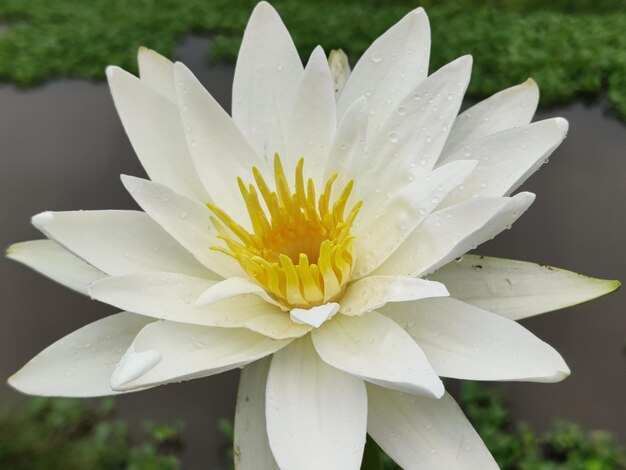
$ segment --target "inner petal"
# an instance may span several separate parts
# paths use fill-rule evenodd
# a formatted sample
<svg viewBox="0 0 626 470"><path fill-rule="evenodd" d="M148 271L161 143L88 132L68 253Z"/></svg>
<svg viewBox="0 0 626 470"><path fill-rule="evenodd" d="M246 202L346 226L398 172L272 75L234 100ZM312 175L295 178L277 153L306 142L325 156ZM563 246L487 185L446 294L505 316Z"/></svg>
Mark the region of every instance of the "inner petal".
<svg viewBox="0 0 626 470"><path fill-rule="evenodd" d="M347 183L337 198L331 203L332 187L338 175L331 175L318 198L312 178L305 181L303 174L304 158L299 160L295 173L295 190L290 189L278 153L274 160L275 191L271 190L258 169L253 167L255 184L247 185L238 177L238 186L245 203L252 226L252 232L247 231L225 212L213 204L206 204L214 215L211 219L225 245L211 247L236 259L246 272L275 299L290 308L308 308L330 302L340 296L351 277L355 259L354 252L354 237L350 234L350 230L361 206L360 200L347 212L346 206L353 187L353 181Z"/></svg>

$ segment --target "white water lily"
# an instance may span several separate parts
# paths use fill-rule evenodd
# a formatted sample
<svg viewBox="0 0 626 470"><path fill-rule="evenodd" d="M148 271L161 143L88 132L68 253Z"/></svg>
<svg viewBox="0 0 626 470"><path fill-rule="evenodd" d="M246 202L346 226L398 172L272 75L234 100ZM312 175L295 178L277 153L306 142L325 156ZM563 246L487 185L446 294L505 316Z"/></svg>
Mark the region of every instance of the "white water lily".
<svg viewBox="0 0 626 470"><path fill-rule="evenodd" d="M124 393L243 367L235 420L235 457L237 469L358 469L367 433L403 468L496 468L494 460L438 378L559 382L570 373L559 353L514 321L592 299L616 289L619 282L592 279L562 270L510 260L463 254L509 227L534 201L533 193L513 193L564 139L568 123L560 117L530 124L539 96L533 80L500 92L458 115L471 72L471 57L462 57L427 77L430 41L429 23L423 9L412 11L370 46L351 73L344 56L334 54L330 66L321 48L316 48L304 68L284 24L270 5L261 2L254 11L244 35L235 73L231 119L185 66L143 48L139 53L140 78L112 66L107 72L114 100L127 134L151 180L123 176L122 181L142 211L45 212L32 221L49 238L10 246L8 256L73 289L125 310L86 326L51 345L8 380L15 389L31 394L87 397Z"/></svg>

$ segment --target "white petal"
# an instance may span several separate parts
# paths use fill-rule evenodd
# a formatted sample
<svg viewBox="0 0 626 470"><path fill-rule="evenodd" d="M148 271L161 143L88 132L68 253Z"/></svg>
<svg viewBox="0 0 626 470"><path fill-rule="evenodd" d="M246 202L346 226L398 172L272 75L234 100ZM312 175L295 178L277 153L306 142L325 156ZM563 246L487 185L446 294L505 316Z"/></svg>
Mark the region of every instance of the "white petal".
<svg viewBox="0 0 626 470"><path fill-rule="evenodd" d="M409 174L427 173L435 166L461 104L471 74L472 56L463 56L441 68L422 82L398 104L394 111L374 133L368 141L368 153L362 167L365 173L359 175L359 180L364 178L373 191L378 190L384 193L392 189ZM372 119L370 115L370 131Z"/></svg>
<svg viewBox="0 0 626 470"><path fill-rule="evenodd" d="M269 171L263 159L255 153L230 117L202 85L188 68L179 62L175 64L175 76L181 115L191 155L201 180L213 202L243 224L247 223L247 212L237 185L237 177L252 177L252 167L257 167L265 175Z"/></svg>
<svg viewBox="0 0 626 470"><path fill-rule="evenodd" d="M151 180L163 184L188 197L206 201L207 196L199 180L188 149L177 105L141 80L120 68L111 66L107 68L107 76L115 105L126 132L137 155Z"/></svg>
<svg viewBox="0 0 626 470"><path fill-rule="evenodd" d="M132 390L140 388L151 387L167 383L184 381L216 374L242 366L273 353L288 344L290 340L273 340L244 329L230 329L205 327L165 321L153 322L141 330L130 347L129 360L132 364L132 355L152 352L145 359L155 359L155 353L161 354L161 360L145 373L132 381L118 384L117 390Z"/></svg>
<svg viewBox="0 0 626 470"><path fill-rule="evenodd" d="M529 78L526 82L499 92L473 106L460 114L454 123L442 155L445 156L466 145L473 143L489 135L508 129L528 124L534 115L539 99L539 91L536 83Z"/></svg>
<svg viewBox="0 0 626 470"><path fill-rule="evenodd" d="M384 309L385 313L404 327L422 348L439 376L476 380L507 380L518 381L555 382L561 381L569 375L569 369L558 352L517 323L511 320L451 298L443 299L426 299L411 303L397 304Z"/></svg>
<svg viewBox="0 0 626 470"><path fill-rule="evenodd" d="M322 324L334 316L339 310L339 304L333 302L307 309L295 308L290 311L290 317L295 323L300 324L309 325L315 328L319 328Z"/></svg>
<svg viewBox="0 0 626 470"><path fill-rule="evenodd" d="M34 240L13 244L7 249L6 256L31 268L49 278L71 289L83 294L87 294L89 284L105 277L104 273L84 261L51 240Z"/></svg>
<svg viewBox="0 0 626 470"><path fill-rule="evenodd" d="M406 470L421 469L452 469L477 470L498 469L497 465L479 436L450 395L446 394L439 400L406 394L368 385L368 432L383 450L399 465Z"/></svg>
<svg viewBox="0 0 626 470"><path fill-rule="evenodd" d="M266 425L265 408L265 391L270 362L270 358L265 358L245 366L240 375L234 424L234 465L239 470L279 470L272 453L269 444Z"/></svg>
<svg viewBox="0 0 626 470"><path fill-rule="evenodd" d="M310 330L311 326L294 324L290 319L288 314L277 307L268 303L256 295L244 295L232 297L204 306L197 306L196 302L200 295L216 282L174 273L151 273L146 275L136 275L112 277L93 283L90 288L90 293L93 298L130 311L157 318L196 325L212 326L228 328L246 328L276 339L280 339L301 336Z"/></svg>
<svg viewBox="0 0 626 470"><path fill-rule="evenodd" d="M112 395L117 393L110 388L109 382L115 366L137 333L153 319L125 312L107 317L85 326L59 340L40 353L9 379L9 385L26 394L52 396L85 397Z"/></svg>
<svg viewBox="0 0 626 470"><path fill-rule="evenodd" d="M196 301L196 306L202 306L211 304L226 299L233 297L250 294L257 295L265 301L271 304L281 308L280 304L270 297L264 289L257 284L245 278L236 277L232 277L216 283L209 287L200 295Z"/></svg>
<svg viewBox="0 0 626 470"><path fill-rule="evenodd" d="M292 175L300 158L305 157L305 173L318 184L325 184L321 180L336 128L336 116L335 97L332 79L324 51L319 45L313 52L305 69L304 74L287 127L286 146L283 162L286 174Z"/></svg>
<svg viewBox="0 0 626 470"><path fill-rule="evenodd" d="M468 200L473 197L494 197L508 195L516 189L547 160L550 155L560 144L566 136L568 124L562 117L538 122L504 131L489 136L477 142L461 148L443 160L443 164L460 159L471 158L478 160L478 165L470 177L465 181L463 190L457 189L445 199L444 205L447 206Z"/></svg>
<svg viewBox="0 0 626 470"><path fill-rule="evenodd" d="M340 95L338 103L338 116L341 118L352 103L363 96L367 96L370 107L372 129L377 128L379 124L416 85L427 77L430 48L430 29L427 16L421 7L409 13L374 42L365 52L354 68Z"/></svg>
<svg viewBox="0 0 626 470"><path fill-rule="evenodd" d="M232 259L226 255L211 249L212 246L218 246L222 244L217 237L217 232L210 221L212 214L206 206L176 193L165 187L156 183L122 174L122 182L135 201L144 209L147 214L175 239L201 263L210 270L223 277L243 274L241 267Z"/></svg>
<svg viewBox="0 0 626 470"><path fill-rule="evenodd" d="M367 405L365 386L361 380L327 365L320 361L308 337L297 341L274 355L268 376L266 394L266 415L269 440L272 451L280 468L286 470L342 470L359 469L365 442Z"/></svg>
<svg viewBox="0 0 626 470"><path fill-rule="evenodd" d="M353 229L355 237L355 249L358 254L353 273L353 278L360 278L373 271L387 260L403 243L451 191L464 182L477 164L473 161L460 161L441 167L426 176L418 176L402 187L397 181L398 190L385 194L372 194L364 203Z"/></svg>
<svg viewBox="0 0 626 470"><path fill-rule="evenodd" d="M355 170L361 162L366 151L365 146L368 121L368 113L367 100L363 97L354 102L348 109L338 126L331 148L322 180L326 181L334 174L338 175L336 183L336 187L343 187L353 177L358 173ZM354 184L358 184L357 180Z"/></svg>
<svg viewBox="0 0 626 470"><path fill-rule="evenodd" d="M465 255L461 260L449 263L428 277L446 284L452 296L465 302L512 319L517 320L585 302L615 291L620 285L620 281L597 279L588 277L558 268L521 261L473 255Z"/></svg>
<svg viewBox="0 0 626 470"><path fill-rule="evenodd" d="M135 352L132 345L122 357L115 367L110 379L111 387L115 390L119 390L125 385L142 376L154 368L162 360L162 356L159 351L151 350L140 352Z"/></svg>
<svg viewBox="0 0 626 470"><path fill-rule="evenodd" d="M138 62L140 79L152 88L173 102L177 102L177 98L174 80L174 65L169 59L150 49L144 47L140 47L138 53Z"/></svg>
<svg viewBox="0 0 626 470"><path fill-rule="evenodd" d="M246 28L237 61L233 85L232 114L235 122L247 138L258 155L263 156L270 162L275 152L283 154L283 134L293 107L303 74L303 67L290 35L275 10L266 2L260 2L255 8Z"/></svg>
<svg viewBox="0 0 626 470"><path fill-rule="evenodd" d="M209 278L212 274L200 264L156 223L147 214L136 211L104 210L95 211L44 212L33 217L32 223L45 234L90 264L111 275L156 271L173 271Z"/></svg>
<svg viewBox="0 0 626 470"><path fill-rule="evenodd" d="M448 291L443 284L422 279L398 276L367 276L350 285L341 298L341 313L350 316L359 316L376 309L390 302L401 302L432 297L449 296Z"/></svg>
<svg viewBox="0 0 626 470"><path fill-rule="evenodd" d="M393 321L376 312L371 312L361 317L348 317L340 315L312 333L313 342L318 353L325 362L332 366L371 382L385 387L410 393L416 393L438 398L444 393L444 386L431 367L424 353L411 337Z"/></svg>
<svg viewBox="0 0 626 470"><path fill-rule="evenodd" d="M386 275L422 276L434 271L448 262L460 256L509 227L530 205L534 199L534 194L524 192L509 198L487 198L474 200L438 211L430 215L392 255L373 274Z"/></svg>

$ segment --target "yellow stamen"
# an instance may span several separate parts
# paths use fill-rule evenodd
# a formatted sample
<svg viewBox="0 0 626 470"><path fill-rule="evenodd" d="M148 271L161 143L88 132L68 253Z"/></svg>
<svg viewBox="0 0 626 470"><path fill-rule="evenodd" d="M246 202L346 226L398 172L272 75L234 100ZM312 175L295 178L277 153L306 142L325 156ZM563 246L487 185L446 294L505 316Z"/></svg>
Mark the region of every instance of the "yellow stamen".
<svg viewBox="0 0 626 470"><path fill-rule="evenodd" d="M252 185L246 186L240 177L237 182L251 221L252 233L248 232L225 212L213 204L206 205L215 214L211 219L226 246L210 247L236 259L246 272L273 297L287 307L308 308L334 300L342 293L350 279L354 263L354 243L350 231L362 202L356 203L344 219L346 205L353 187L352 180L345 186L337 199L331 204L332 187L337 177L336 173L328 179L318 200L312 179L305 180L303 175L304 159L299 160L295 173L295 191L291 190L277 153L274 160L274 176L276 191L271 191L257 167L252 169L256 187ZM265 205L266 211L261 204L261 198Z"/></svg>

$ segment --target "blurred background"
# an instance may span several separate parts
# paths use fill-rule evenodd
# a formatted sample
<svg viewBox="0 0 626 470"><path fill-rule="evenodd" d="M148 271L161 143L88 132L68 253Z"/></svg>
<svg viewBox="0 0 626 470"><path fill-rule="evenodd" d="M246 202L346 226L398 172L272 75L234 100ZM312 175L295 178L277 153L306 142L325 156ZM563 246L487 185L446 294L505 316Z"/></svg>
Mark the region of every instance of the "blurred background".
<svg viewBox="0 0 626 470"><path fill-rule="evenodd" d="M541 106L535 120L561 115L570 121L569 136L544 167L520 189L537 193L535 205L510 229L475 252L553 265L600 278L626 280L626 124L626 3L622 1L458 0L417 2L381 0L286 0L273 2L293 35L304 60L319 41L326 49L343 48L354 63L372 40L416 6L425 6L433 30L431 71L466 52L474 55L474 70L466 105L532 76L542 89ZM116 64L135 72L136 49L143 44L188 65L225 109L229 109L234 60L246 21L256 1L215 0L56 0L0 0L0 215L0 246L42 237L30 224L30 216L45 210L137 208L118 180L121 173L145 176L128 142L103 79L105 65ZM114 312L113 308L82 297L6 259L0 259L0 457L0 468L228 468L228 425L217 421L233 418L238 372L234 372L115 398L115 403L32 401L10 389L3 381L46 346L79 327ZM523 321L524 325L559 351L572 368L572 376L560 384L509 383L485 388L450 383L504 468L624 468L622 445L626 444L626 338L625 295L623 290L597 301ZM561 419L579 426L554 425ZM607 430L611 437L593 430Z"/></svg>

